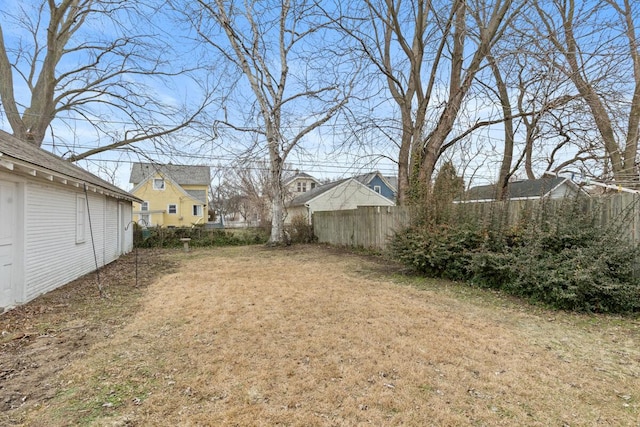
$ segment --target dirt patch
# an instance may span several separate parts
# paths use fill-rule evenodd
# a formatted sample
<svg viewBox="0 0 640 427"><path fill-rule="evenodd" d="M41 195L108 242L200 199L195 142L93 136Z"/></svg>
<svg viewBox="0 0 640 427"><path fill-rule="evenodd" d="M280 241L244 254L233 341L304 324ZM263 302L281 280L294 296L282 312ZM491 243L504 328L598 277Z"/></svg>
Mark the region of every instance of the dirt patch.
<svg viewBox="0 0 640 427"><path fill-rule="evenodd" d="M163 251L141 250L138 254L132 253L101 269L98 276L94 273L82 277L58 289L0 315L0 414L0 425L19 423L23 412L54 397L60 388L56 374L68 367L74 360L84 357L91 346L110 337L125 325L131 317L139 308L139 299L147 287L159 277L174 270L177 263L163 257ZM102 287L103 296L99 295ZM136 265L138 278L136 282Z"/></svg>
<svg viewBox="0 0 640 427"><path fill-rule="evenodd" d="M40 363L49 367L42 379L50 384L46 393L10 400L21 405L0 415L0 424L43 425L305 425L638 425L640 418L640 376L639 323L633 319L581 316L550 312L449 282L425 280L396 275L389 265L380 266L376 258L357 256L311 245L284 249L245 247L166 253L161 262L181 262L178 268L122 300L136 300L125 311L70 317L55 331L77 347L62 347L63 359L42 358ZM47 346L46 332L22 343L19 329L12 329L13 339L4 342L17 358ZM24 378L29 378L25 389L35 389L35 374L8 378L19 391ZM33 318L48 316L47 309L65 311L54 303L33 302L34 307L46 306L43 313L34 308ZM82 312L92 312L95 296Z"/></svg>

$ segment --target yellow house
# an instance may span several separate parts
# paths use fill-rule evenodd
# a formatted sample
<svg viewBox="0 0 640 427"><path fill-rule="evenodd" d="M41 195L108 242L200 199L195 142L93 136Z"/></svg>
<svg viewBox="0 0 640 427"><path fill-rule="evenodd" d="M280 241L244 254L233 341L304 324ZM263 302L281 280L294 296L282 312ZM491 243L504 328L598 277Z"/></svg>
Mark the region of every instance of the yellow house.
<svg viewBox="0 0 640 427"><path fill-rule="evenodd" d="M134 163L131 171L130 182L134 186L130 193L143 200L142 204L133 202L133 209L134 219L141 225L171 227L186 227L207 222L208 214L208 192L210 181L210 170L208 166L169 165L162 165L147 163Z"/></svg>

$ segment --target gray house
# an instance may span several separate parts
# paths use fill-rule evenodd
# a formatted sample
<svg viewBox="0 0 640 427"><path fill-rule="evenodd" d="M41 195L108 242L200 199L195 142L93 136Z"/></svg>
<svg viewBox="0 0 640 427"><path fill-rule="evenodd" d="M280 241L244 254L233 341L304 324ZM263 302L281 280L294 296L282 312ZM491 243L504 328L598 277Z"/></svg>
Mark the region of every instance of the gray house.
<svg viewBox="0 0 640 427"><path fill-rule="evenodd" d="M132 202L140 200L131 194L60 158L31 144L25 143L0 130L0 312L9 307L24 303L92 271L113 261L133 248L133 227L127 227L132 219Z"/></svg>

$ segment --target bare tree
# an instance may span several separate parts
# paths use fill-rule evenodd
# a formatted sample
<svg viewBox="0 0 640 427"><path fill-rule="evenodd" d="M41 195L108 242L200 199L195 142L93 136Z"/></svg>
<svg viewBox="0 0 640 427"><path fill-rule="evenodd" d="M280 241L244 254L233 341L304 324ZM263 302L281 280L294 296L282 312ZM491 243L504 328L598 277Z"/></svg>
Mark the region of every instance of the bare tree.
<svg viewBox="0 0 640 427"><path fill-rule="evenodd" d="M555 159L553 153L559 152L566 144L575 142L562 129L558 129L555 125L564 112L568 111L567 105L574 97L566 93L566 84L562 85L562 78L544 63L535 62L535 58L528 55L520 39L515 43L516 35L511 35L509 45L497 46L495 50L501 49L501 57L497 58L492 54L486 55L493 79L478 81L486 88L487 98L497 100L501 115L500 123L503 127L503 149L496 189L496 200L506 199L509 180L523 164L528 178L536 179L533 166L534 147L541 149L547 145L557 142L548 159L546 171L553 166ZM520 141L519 156L517 147Z"/></svg>
<svg viewBox="0 0 640 427"><path fill-rule="evenodd" d="M157 16L158 10L141 2L128 2L120 0L35 0L21 3L17 11L0 6L0 100L7 120L15 136L22 140L40 146L54 119L62 119L64 112L91 124L99 134L110 136L111 142L82 153L73 153L71 160L79 160L94 154L150 139L164 138L192 124L211 100L205 86L199 86L202 102L193 109L162 101L162 96L149 85L153 81L167 88L167 79L180 76L186 77L190 69L172 66L172 48L165 34L146 15ZM114 134L113 120L119 121L119 135Z"/></svg>
<svg viewBox="0 0 640 427"><path fill-rule="evenodd" d="M452 144L446 144L476 74L480 70L491 47L500 37L512 13L512 0L484 1L471 1L461 0L436 2L425 0L367 0L361 8L359 2L355 2L354 10L341 19L341 28L359 43L361 50L374 68L385 77L388 90L399 111L401 125L398 161L398 203L407 203L409 193L417 194L430 189L434 170L439 158ZM469 20L476 20L470 28ZM443 88L448 84L448 92Z"/></svg>
<svg viewBox="0 0 640 427"><path fill-rule="evenodd" d="M269 162L265 161L244 161L237 164L228 171L223 182L223 186L234 195L238 195L238 213L246 220L252 217L259 218L261 225L265 225L271 221L270 207L273 203L273 196L272 187L270 181Z"/></svg>
<svg viewBox="0 0 640 427"><path fill-rule="evenodd" d="M257 149L268 152L272 200L271 213L272 221L270 243L277 244L283 241L285 209L282 176L284 163L291 152L304 138L334 117L347 102L350 89L349 78L332 67L338 48L324 52L325 38L334 37L327 33L327 25L319 19L317 6L313 1L297 0L273 0L265 1L249 0L241 2L219 0L209 1L199 0L194 9L183 3L180 8L187 11L187 16L203 42L221 54L223 60L231 62L245 79L249 89L237 96L253 95L253 107L245 105L243 111L237 111L238 118L245 118L245 122L225 118L221 122L232 129L257 135Z"/></svg>
<svg viewBox="0 0 640 427"><path fill-rule="evenodd" d="M550 39L554 49L563 55L553 61L553 65L571 81L589 110L596 127L614 179L619 183L627 185L638 185L638 172L636 166L640 133L640 47L636 33L640 20L637 3L629 0L608 0L594 4L581 3L574 0L556 0L545 2L535 0L534 4L538 13L539 22L532 43Z"/></svg>

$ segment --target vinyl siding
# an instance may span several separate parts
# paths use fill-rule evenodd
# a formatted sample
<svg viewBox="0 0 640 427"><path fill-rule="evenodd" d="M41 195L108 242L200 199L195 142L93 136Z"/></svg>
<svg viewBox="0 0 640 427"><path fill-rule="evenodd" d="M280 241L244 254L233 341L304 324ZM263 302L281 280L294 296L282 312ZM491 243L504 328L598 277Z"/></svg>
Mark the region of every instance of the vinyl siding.
<svg viewBox="0 0 640 427"><path fill-rule="evenodd" d="M25 186L25 260L24 264L25 274L25 297L27 301L54 289L95 270L95 263L92 242L93 237L98 265L102 266L118 258L117 239L116 234L118 230L117 217L117 200L96 193L88 192L89 210L85 223L85 240L76 244L76 202L78 195L84 196L83 190L67 186L50 185L38 183L30 183Z"/></svg>
<svg viewBox="0 0 640 427"><path fill-rule="evenodd" d="M393 206L394 202L368 188L364 185L354 180L349 180L332 188L312 199L308 202L309 208L302 206L289 207L284 223L290 223L296 215L302 215L306 217L316 211L327 211L348 210L355 209L360 206Z"/></svg>
<svg viewBox="0 0 640 427"><path fill-rule="evenodd" d="M348 181L326 192L309 202L309 205L312 212L319 211L327 211L355 209L359 206L391 206L395 204L392 201L360 184L353 181Z"/></svg>
<svg viewBox="0 0 640 427"><path fill-rule="evenodd" d="M376 176L369 182L368 187L375 191L375 186L380 186L380 194L385 197L391 200L394 200L394 194L393 190L388 187L385 183L379 176Z"/></svg>
<svg viewBox="0 0 640 427"><path fill-rule="evenodd" d="M117 259L118 255L119 232L118 227L118 203L116 199L107 198L105 202L104 227L104 231L103 235L110 236L110 238L104 240L104 255L103 264L107 264L113 260Z"/></svg>

